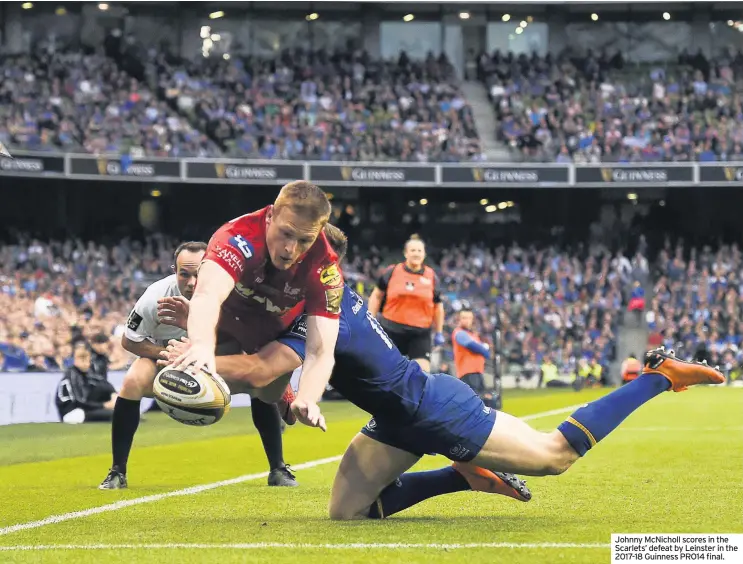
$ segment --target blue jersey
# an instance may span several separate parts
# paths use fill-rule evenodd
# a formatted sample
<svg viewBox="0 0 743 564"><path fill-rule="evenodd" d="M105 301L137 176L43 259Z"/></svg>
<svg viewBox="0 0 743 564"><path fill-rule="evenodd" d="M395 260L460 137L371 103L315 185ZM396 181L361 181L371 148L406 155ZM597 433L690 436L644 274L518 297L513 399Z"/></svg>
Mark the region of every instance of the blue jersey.
<svg viewBox="0 0 743 564"><path fill-rule="evenodd" d="M329 383L347 399L355 405L377 417L384 416L403 422L411 420L417 411L430 377L418 365L402 355L376 319L370 314L362 298L346 285L341 305L340 327L335 352L335 366ZM302 315L278 341L290 347L304 360L306 331L306 316Z"/></svg>

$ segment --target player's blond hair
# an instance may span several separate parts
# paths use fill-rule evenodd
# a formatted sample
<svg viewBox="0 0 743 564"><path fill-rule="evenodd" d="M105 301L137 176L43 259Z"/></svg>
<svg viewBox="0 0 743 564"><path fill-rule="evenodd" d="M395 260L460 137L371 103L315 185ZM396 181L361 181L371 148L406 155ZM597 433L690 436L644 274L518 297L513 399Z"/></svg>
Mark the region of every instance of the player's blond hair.
<svg viewBox="0 0 743 564"><path fill-rule="evenodd" d="M323 230L329 243L338 256L338 262L340 263L346 255L348 246L348 239L344 232L337 227L329 223L324 226Z"/></svg>
<svg viewBox="0 0 743 564"><path fill-rule="evenodd" d="M408 246L411 242L420 242L424 247L424 252L425 250L425 244L421 238L418 234L412 234L406 242L404 246L404 250L407 250Z"/></svg>
<svg viewBox="0 0 743 564"><path fill-rule="evenodd" d="M331 212L331 205L324 191L317 186L307 181L300 180L291 182L283 186L273 205L274 213L278 214L284 208L289 209L298 215L313 222L324 226L328 222Z"/></svg>

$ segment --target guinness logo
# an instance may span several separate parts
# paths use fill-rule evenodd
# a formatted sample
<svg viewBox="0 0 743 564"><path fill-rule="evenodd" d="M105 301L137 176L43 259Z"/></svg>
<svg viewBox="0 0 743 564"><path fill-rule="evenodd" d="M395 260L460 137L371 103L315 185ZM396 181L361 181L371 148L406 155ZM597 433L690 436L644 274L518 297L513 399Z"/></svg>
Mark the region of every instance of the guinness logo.
<svg viewBox="0 0 743 564"><path fill-rule="evenodd" d="M735 167L724 167L724 176L727 181L743 181L743 168Z"/></svg>
<svg viewBox="0 0 743 564"><path fill-rule="evenodd" d="M97 168L99 175L107 175L107 171L108 161L105 159L97 159Z"/></svg>
<svg viewBox="0 0 743 564"><path fill-rule="evenodd" d="M353 171L352 167L348 167L344 166L345 167L341 167L341 175L343 180L345 181L349 181L351 180L353 175Z"/></svg>
<svg viewBox="0 0 743 564"><path fill-rule="evenodd" d="M483 182L484 178L483 169L479 168L473 168L471 170L474 181L479 182Z"/></svg>
<svg viewBox="0 0 743 564"><path fill-rule="evenodd" d="M214 164L217 177L222 179L225 178L225 170L226 168L224 163L216 163Z"/></svg>
<svg viewBox="0 0 743 564"><path fill-rule="evenodd" d="M612 177L612 173L613 173L612 169L606 168L602 168L601 171L601 175L604 182L612 182L613 178Z"/></svg>

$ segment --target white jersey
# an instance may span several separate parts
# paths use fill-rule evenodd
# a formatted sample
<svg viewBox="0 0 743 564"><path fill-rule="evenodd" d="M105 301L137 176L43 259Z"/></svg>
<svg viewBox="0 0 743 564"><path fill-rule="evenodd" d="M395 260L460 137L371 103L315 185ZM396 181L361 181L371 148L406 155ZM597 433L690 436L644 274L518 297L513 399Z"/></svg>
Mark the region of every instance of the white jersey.
<svg viewBox="0 0 743 564"><path fill-rule="evenodd" d="M157 316L157 307L159 298L177 296L181 295L177 285L177 276L173 274L150 285L136 303L128 318L125 334L128 339L134 342L141 342L147 339L159 346L166 346L169 339L179 339L186 335L186 331L176 327L160 323Z"/></svg>

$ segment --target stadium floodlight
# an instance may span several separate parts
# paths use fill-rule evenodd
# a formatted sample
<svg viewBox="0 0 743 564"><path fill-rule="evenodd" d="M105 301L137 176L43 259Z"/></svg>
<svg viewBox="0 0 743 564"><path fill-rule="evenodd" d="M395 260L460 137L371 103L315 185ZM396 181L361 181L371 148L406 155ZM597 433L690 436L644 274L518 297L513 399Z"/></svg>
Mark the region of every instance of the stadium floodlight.
<svg viewBox="0 0 743 564"><path fill-rule="evenodd" d="M223 59L226 60L230 60L231 57L229 53L224 53L223 55Z"/></svg>
<svg viewBox="0 0 743 564"><path fill-rule="evenodd" d="M505 208L509 207L507 202L500 202L497 207L498 207L499 210L507 209Z"/></svg>
<svg viewBox="0 0 743 564"><path fill-rule="evenodd" d="M105 3L99 3L98 6L99 10L104 11L108 10L109 8L109 4Z"/></svg>
<svg viewBox="0 0 743 564"><path fill-rule="evenodd" d="M504 22L508 22L510 19L510 14L504 14L502 17L502 21Z"/></svg>
<svg viewBox="0 0 743 564"><path fill-rule="evenodd" d="M515 31L516 34L522 34L524 30L524 29L520 27L518 27Z"/></svg>
<svg viewBox="0 0 743 564"><path fill-rule="evenodd" d="M519 26L522 28L526 28L528 24L525 20L524 20L520 22Z"/></svg>
<svg viewBox="0 0 743 564"><path fill-rule="evenodd" d="M530 16L527 16L526 20L528 23L532 23L533 22L533 18L530 14Z"/></svg>
<svg viewBox="0 0 743 564"><path fill-rule="evenodd" d="M627 195L627 199L631 201L633 201L637 200L638 196L636 193L628 193Z"/></svg>
<svg viewBox="0 0 743 564"><path fill-rule="evenodd" d="M211 28L208 26L202 26L200 30L200 38L205 39L209 37L211 32Z"/></svg>
<svg viewBox="0 0 743 564"><path fill-rule="evenodd" d="M487 205L489 206L485 207L485 211L488 213L492 213L496 211L498 209L496 205Z"/></svg>
<svg viewBox="0 0 743 564"><path fill-rule="evenodd" d="M420 198L419 204L423 206L427 205L428 201L426 198L422 198L421 200Z"/></svg>
<svg viewBox="0 0 743 564"><path fill-rule="evenodd" d="M212 19L217 19L222 17L225 15L223 11L220 10L220 11L213 12L209 14L209 18Z"/></svg>
<svg viewBox="0 0 743 564"><path fill-rule="evenodd" d="M307 15L306 18L307 21L313 21L318 19L319 18L319 14L314 12Z"/></svg>
<svg viewBox="0 0 743 564"><path fill-rule="evenodd" d="M591 20L595 22L596 21L598 21L599 17L597 13L592 13L591 16Z"/></svg>
<svg viewBox="0 0 743 564"><path fill-rule="evenodd" d="M463 20L466 20L470 18L470 16L469 12L460 12L459 14L459 18Z"/></svg>
<svg viewBox="0 0 743 564"><path fill-rule="evenodd" d="M408 202L408 206L410 207L414 207L416 205L414 201L412 200Z"/></svg>
<svg viewBox="0 0 743 564"><path fill-rule="evenodd" d="M663 19L667 21L671 19L671 16L669 12L664 12L663 15Z"/></svg>
<svg viewBox="0 0 743 564"><path fill-rule="evenodd" d="M210 36L210 38L213 42L217 42L221 40L221 35L215 33Z"/></svg>
<svg viewBox="0 0 743 564"><path fill-rule="evenodd" d="M456 208L456 202L449 202L448 206L451 210L452 209Z"/></svg>
<svg viewBox="0 0 743 564"><path fill-rule="evenodd" d="M415 16L412 14L407 14L403 17L403 21L408 22L413 21Z"/></svg>
<svg viewBox="0 0 743 564"><path fill-rule="evenodd" d="M484 198L480 200L480 204L483 205L487 205L488 203L488 199Z"/></svg>
<svg viewBox="0 0 743 564"><path fill-rule="evenodd" d="M67 14L66 8L62 6L55 8L55 14L58 16L62 16Z"/></svg>
<svg viewBox="0 0 743 564"><path fill-rule="evenodd" d="M29 2L26 2L21 5L22 9L26 10L34 8L33 7L33 3Z"/></svg>

